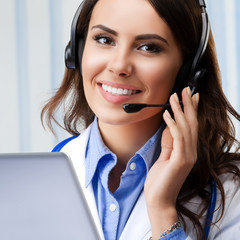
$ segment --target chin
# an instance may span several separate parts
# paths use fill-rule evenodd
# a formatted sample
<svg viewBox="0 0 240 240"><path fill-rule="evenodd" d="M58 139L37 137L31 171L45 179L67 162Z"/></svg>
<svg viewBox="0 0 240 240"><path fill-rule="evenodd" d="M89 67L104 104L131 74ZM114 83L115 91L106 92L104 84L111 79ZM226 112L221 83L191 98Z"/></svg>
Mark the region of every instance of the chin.
<svg viewBox="0 0 240 240"><path fill-rule="evenodd" d="M117 125L121 126L135 124L146 121L150 121L151 122L152 120L157 118L157 119L161 120L162 116L162 110L158 111L151 109L146 109L139 111L141 112L133 113L127 113L122 109L118 109L120 110L111 111L113 110L109 110L103 111L105 110L100 111L96 111L95 114L102 123L113 125Z"/></svg>

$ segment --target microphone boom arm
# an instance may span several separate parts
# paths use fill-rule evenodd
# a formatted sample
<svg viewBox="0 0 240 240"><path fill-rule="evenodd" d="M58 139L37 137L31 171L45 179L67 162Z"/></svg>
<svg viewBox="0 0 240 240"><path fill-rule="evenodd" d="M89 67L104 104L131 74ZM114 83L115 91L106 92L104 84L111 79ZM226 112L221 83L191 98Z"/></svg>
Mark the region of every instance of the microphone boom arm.
<svg viewBox="0 0 240 240"><path fill-rule="evenodd" d="M170 107L170 104L169 103L165 104L147 104L137 103L133 103L131 104L123 104L123 110L127 113L135 113L141 110L146 107L162 107L166 108ZM181 107L182 106L182 102L180 102Z"/></svg>

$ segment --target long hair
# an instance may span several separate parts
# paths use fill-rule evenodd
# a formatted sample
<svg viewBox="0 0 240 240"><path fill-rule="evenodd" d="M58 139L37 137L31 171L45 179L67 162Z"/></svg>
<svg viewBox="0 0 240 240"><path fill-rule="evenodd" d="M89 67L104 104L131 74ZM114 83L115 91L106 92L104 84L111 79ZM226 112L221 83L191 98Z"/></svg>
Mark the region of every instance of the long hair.
<svg viewBox="0 0 240 240"><path fill-rule="evenodd" d="M204 78L201 80L199 88L200 99L198 111L198 139L197 162L185 182L178 197L177 205L176 205L178 213L182 220L184 215L192 221L197 230L199 239L202 237L205 238L203 227L199 221L207 209L210 203L210 192L206 190L213 180L215 181L221 195L221 213L220 217L217 221L221 219L224 211L225 196L223 186L220 180L219 176L224 173L231 173L240 178L240 172L238 168L234 163L240 160L239 151L240 145L235 136L235 128L230 118L230 114L240 122L240 116L234 109L228 101L223 93L219 68L215 50L215 44L213 38L211 31L206 51L200 63L200 67L205 68L207 72ZM200 40L202 23L200 6L197 0L149 0L152 5L162 18L167 22L182 50L183 55L186 59L190 56L194 55L198 47ZM186 203L195 196L202 198L202 210L198 213L192 212L183 206ZM234 146L236 148L235 152L231 152Z"/></svg>
<svg viewBox="0 0 240 240"><path fill-rule="evenodd" d="M199 88L200 99L198 111L198 138L197 161L185 182L178 197L176 206L179 217L183 220L185 228L184 216L190 219L196 228L199 237L205 238L203 227L200 221L208 207L210 202L210 192L206 190L213 179L215 181L221 195L221 213L220 220L224 211L225 196L223 186L220 180L219 176L224 173L231 173L240 179L240 171L234 163L240 160L239 152L240 145L235 136L235 129L230 117L233 117L240 121L240 116L234 109L228 101L223 93L219 68L215 50L215 45L211 31L208 43L205 53L199 65L207 70L205 77L201 80ZM167 23L180 47L184 57L187 58L195 54L200 40L202 24L201 17L201 10L197 0L148 0L153 7L163 20ZM73 70L66 69L62 84L56 93L44 107L41 115L42 119L46 115L47 124L51 127L51 121L56 121L54 115L59 106L68 100L64 115L64 127L70 134L78 134L79 121L83 120L86 128L93 121L94 115L86 101L83 89L82 77L79 69ZM86 37L91 14L97 0L86 0L83 6L81 14L79 19L77 31L79 35ZM188 210L184 205L191 199L197 196L202 199L202 210L198 213ZM235 151L232 150L235 145Z"/></svg>
<svg viewBox="0 0 240 240"><path fill-rule="evenodd" d="M82 77L79 66L77 69L65 69L63 80L60 87L56 92L54 96L49 100L42 110L41 115L42 122L44 123L44 118L45 116L45 121L50 130L54 133L53 122L60 126L68 132L73 135L79 134L80 130L89 126L92 122L94 118L94 114L90 108L86 100L83 87L83 82ZM85 39L87 35L89 23L93 9L98 0L85 0L83 3L77 26L77 39L81 38ZM59 106L64 106L63 109L64 109L63 124L58 122L55 116L56 111L61 107Z"/></svg>

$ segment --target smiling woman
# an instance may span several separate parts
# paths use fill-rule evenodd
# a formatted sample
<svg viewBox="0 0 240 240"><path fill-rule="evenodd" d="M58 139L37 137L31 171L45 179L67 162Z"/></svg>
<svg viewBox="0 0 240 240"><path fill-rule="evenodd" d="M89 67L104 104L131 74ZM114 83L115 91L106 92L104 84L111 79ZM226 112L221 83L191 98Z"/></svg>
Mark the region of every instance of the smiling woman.
<svg viewBox="0 0 240 240"><path fill-rule="evenodd" d="M51 128L51 120L55 121L54 114L61 104L65 104L64 127L69 133L78 134L80 120L85 123L86 130L79 136L65 141L56 147L53 151L64 151L72 158L82 162L82 167L76 170L87 180L83 186L91 193L85 198L94 197L95 203L89 204L101 235L107 240L122 239L168 239L173 236L177 239L215 239L219 236L224 239L233 233L237 236L239 232L239 223L228 219L238 219L240 215L240 206L232 204L240 200L239 142L234 138L234 128L228 114L240 121L240 116L229 103L223 93L212 33L208 34L207 14L204 1L190 0L85 0L78 10L73 20L71 41L66 49L66 63L67 67L62 84L59 89L43 109L42 116L46 115ZM164 104L169 102L170 108L145 108L140 111L129 114L122 110L122 106L127 103ZM79 152L79 145L84 147L84 152ZM233 145L237 147L235 152L230 152Z"/></svg>

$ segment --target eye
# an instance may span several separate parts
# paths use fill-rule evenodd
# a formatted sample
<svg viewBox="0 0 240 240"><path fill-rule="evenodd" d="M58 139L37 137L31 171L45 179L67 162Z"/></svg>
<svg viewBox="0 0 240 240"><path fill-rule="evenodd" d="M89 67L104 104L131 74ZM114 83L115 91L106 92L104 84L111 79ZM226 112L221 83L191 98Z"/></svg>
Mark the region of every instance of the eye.
<svg viewBox="0 0 240 240"><path fill-rule="evenodd" d="M154 43L151 43L147 44L143 44L139 47L137 48L140 50L151 53L160 53L162 51L162 47L161 47L158 45Z"/></svg>
<svg viewBox="0 0 240 240"><path fill-rule="evenodd" d="M113 39L111 37L103 35L99 35L95 36L92 38L100 44L105 45L109 45L113 46L115 44Z"/></svg>

